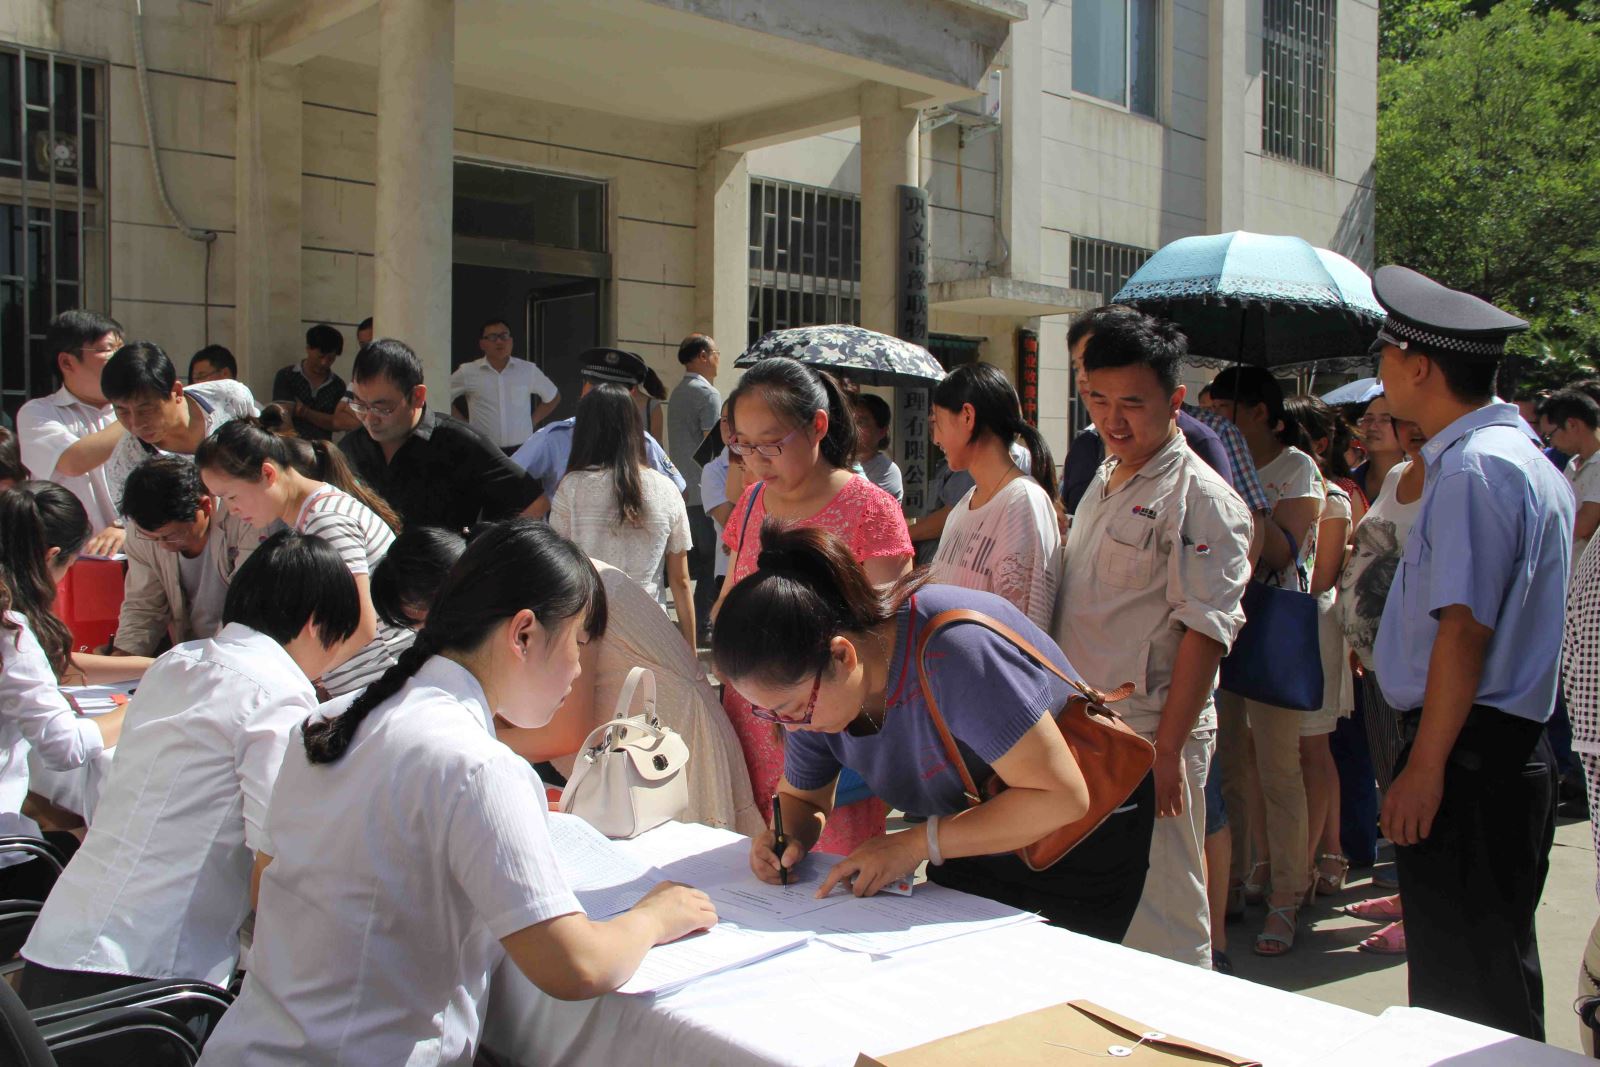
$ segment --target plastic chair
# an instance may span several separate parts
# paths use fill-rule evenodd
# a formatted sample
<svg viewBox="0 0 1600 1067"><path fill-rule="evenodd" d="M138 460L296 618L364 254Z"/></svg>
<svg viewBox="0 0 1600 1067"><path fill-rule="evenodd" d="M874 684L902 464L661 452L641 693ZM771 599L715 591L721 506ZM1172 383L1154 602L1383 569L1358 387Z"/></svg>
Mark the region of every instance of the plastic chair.
<svg viewBox="0 0 1600 1067"><path fill-rule="evenodd" d="M125 566L121 561L98 559L79 559L69 569L60 586L53 612L68 626L73 636L74 651L92 651L104 647L114 636L123 599Z"/></svg>
<svg viewBox="0 0 1600 1067"><path fill-rule="evenodd" d="M162 1010L141 1006L98 1006L96 997L69 1003L82 1007L75 1013L63 1013L54 1021L42 1023L24 1005L10 985L0 981L0 1062L25 1067L69 1067L76 1064L147 1062L158 1055L167 1061L192 1067L199 1059L200 1047L179 1021Z"/></svg>

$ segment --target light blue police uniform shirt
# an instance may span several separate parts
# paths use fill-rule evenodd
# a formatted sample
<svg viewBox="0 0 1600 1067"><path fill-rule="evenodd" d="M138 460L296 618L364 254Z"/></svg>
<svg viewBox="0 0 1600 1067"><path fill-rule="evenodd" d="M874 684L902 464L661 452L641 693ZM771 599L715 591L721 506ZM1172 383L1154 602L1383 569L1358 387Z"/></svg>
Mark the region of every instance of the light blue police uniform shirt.
<svg viewBox="0 0 1600 1067"><path fill-rule="evenodd" d="M1468 606L1477 622L1493 629L1475 701L1515 716L1541 722L1549 720L1554 704L1575 509L1573 494L1566 481L1521 431L1516 406L1495 402L1457 419L1422 447L1427 476L1420 507L1386 603L1375 645L1375 669L1384 698L1396 709L1421 708L1440 610L1455 604Z"/></svg>
<svg viewBox="0 0 1600 1067"><path fill-rule="evenodd" d="M552 496L567 468L572 446L572 440L575 416L546 425L537 431L512 455L512 460L541 482L545 496ZM645 436L647 464L672 479L681 493L687 484L659 443L646 431Z"/></svg>

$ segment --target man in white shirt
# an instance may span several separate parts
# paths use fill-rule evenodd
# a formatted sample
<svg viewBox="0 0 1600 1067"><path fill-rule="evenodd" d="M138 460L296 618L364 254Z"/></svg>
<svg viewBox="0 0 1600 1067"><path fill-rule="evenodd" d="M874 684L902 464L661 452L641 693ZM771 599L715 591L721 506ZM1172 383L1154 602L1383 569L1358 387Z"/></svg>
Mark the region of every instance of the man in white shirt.
<svg viewBox="0 0 1600 1067"><path fill-rule="evenodd" d="M213 637L221 627L226 595L234 573L262 541L262 532L244 522L207 491L194 464L182 456L160 456L148 460L130 473L120 506L132 532L126 543L128 562L124 594L112 652L138 656L156 655L169 636L173 644Z"/></svg>
<svg viewBox="0 0 1600 1067"><path fill-rule="evenodd" d="M285 530L270 538L239 572L228 596L223 628L214 638L179 645L153 664L128 706L117 750L89 835L59 878L26 943L22 996L34 1008L151 979L180 979L227 986L238 963L240 925L253 906L252 871L257 853L266 852L266 811L293 729L318 709L311 677L323 674L360 619L357 589L335 550L323 540Z"/></svg>
<svg viewBox="0 0 1600 1067"><path fill-rule="evenodd" d="M1117 709L1156 749L1157 819L1144 891L1124 944L1208 969L1212 966L1209 908L1204 875L1204 788L1214 744L1216 719L1213 697L1219 665L1245 620L1240 604L1250 572L1251 514L1232 486L1190 448L1175 419L1186 392L1176 379L1187 344L1174 327L1132 311L1101 317L1072 353L1087 372L1085 397L1108 454L1078 506L1068 542L1053 634L1076 669L1107 686L1134 681L1135 693Z"/></svg>
<svg viewBox="0 0 1600 1067"><path fill-rule="evenodd" d="M83 505L96 532L83 548L87 555L113 555L121 551L125 534L117 511L117 494L109 484L106 463L125 434L101 388L101 372L110 358L122 345L122 328L114 319L80 308L61 313L51 323L46 334L47 349L54 353L62 385L55 393L28 401L17 413L16 426L23 464L37 477L49 479L71 490Z"/></svg>
<svg viewBox="0 0 1600 1067"><path fill-rule="evenodd" d="M497 319L482 324L479 342L482 358L462 365L451 374L450 387L453 413L483 433L510 455L532 435L535 426L559 406L559 393L554 383L543 371L528 360L512 358L514 344L509 324Z"/></svg>
<svg viewBox="0 0 1600 1067"><path fill-rule="evenodd" d="M1581 389L1569 388L1555 393L1543 402L1539 413L1555 427L1549 436L1549 444L1570 456L1564 472L1575 493L1577 506L1573 543L1573 570L1600 524L1600 464L1593 461L1600 448L1600 405Z"/></svg>
<svg viewBox="0 0 1600 1067"><path fill-rule="evenodd" d="M118 421L128 430L107 460L107 482L119 501L129 474L146 459L163 454L193 455L204 438L231 419L260 414L252 394L242 382L221 379L186 387L178 378L173 363L158 345L141 341L124 345L106 365L101 377L101 389L112 405Z"/></svg>

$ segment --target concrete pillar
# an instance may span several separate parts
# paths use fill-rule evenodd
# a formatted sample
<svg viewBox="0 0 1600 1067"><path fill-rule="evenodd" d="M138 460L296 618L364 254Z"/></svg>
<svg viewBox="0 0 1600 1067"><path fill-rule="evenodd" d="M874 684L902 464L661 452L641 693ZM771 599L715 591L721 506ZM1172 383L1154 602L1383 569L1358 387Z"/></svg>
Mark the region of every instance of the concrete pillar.
<svg viewBox="0 0 1600 1067"><path fill-rule="evenodd" d="M901 106L899 88L873 83L862 87L860 134L862 209L861 238L861 325L890 335L896 332L897 321L895 300L899 216L896 186L919 184L918 136L918 111Z"/></svg>
<svg viewBox="0 0 1600 1067"><path fill-rule="evenodd" d="M1013 278L1039 282L1042 276L1042 143L1042 18L1045 5L1039 0L1031 0L1029 20L1012 24L1009 43L1010 63L1002 72L1001 113L1001 220L1009 251L1004 273Z"/></svg>
<svg viewBox="0 0 1600 1067"><path fill-rule="evenodd" d="M1247 116L1259 116L1259 111L1246 106L1252 83L1247 70L1247 47L1252 40L1259 46L1259 37L1248 34L1246 24L1247 0L1212 0L1209 6L1206 171L1206 226L1209 233L1222 233L1244 228L1244 170L1246 155Z"/></svg>
<svg viewBox="0 0 1600 1067"><path fill-rule="evenodd" d="M269 397L272 378L278 367L304 357L301 322L301 247L302 102L299 69L263 61L260 57L260 28L251 24L237 31L236 140L235 189L237 238L235 242L236 307L232 346L240 365L240 375L259 397Z"/></svg>
<svg viewBox="0 0 1600 1067"><path fill-rule="evenodd" d="M454 0L381 0L379 28L374 322L376 336L401 338L418 351L435 410L448 410L447 382L451 368L450 340L453 215L453 170Z"/></svg>
<svg viewBox="0 0 1600 1067"><path fill-rule="evenodd" d="M714 127L701 131L698 148L695 254L695 321L692 329L714 336L723 354L717 386L727 396L737 376L732 364L746 346L748 326L748 265L750 188L746 154L720 149L721 131Z"/></svg>

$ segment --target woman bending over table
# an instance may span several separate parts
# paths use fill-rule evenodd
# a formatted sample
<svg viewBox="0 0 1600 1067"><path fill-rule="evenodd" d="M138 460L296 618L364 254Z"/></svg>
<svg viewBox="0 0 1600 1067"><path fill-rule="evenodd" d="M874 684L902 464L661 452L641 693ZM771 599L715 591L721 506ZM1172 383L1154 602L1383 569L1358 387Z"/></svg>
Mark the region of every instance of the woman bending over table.
<svg viewBox="0 0 1600 1067"><path fill-rule="evenodd" d="M512 519L479 533L446 578L415 641L392 667L335 717L309 720L291 740L268 811L269 851L256 860L261 881L251 965L242 993L206 1046L201 1063L267 1065L354 1063L469 1065L478 1043L483 998L492 971L506 954L537 987L560 999L583 999L615 989L630 977L649 948L716 923L715 911L705 894L676 885L658 885L633 909L606 922L589 921L564 880L549 839L544 800L524 761L492 736L495 714L522 728L545 725L578 676L580 645L605 632L605 594L587 557L543 523Z"/></svg>
<svg viewBox="0 0 1600 1067"><path fill-rule="evenodd" d="M833 785L843 767L854 769L889 805L931 815L925 826L867 839L832 869L820 892L847 881L857 895L870 895L928 860L931 881L1041 914L1054 924L1102 939L1120 942L1137 907L1147 869L1154 810L1153 782L1148 775L1123 807L1055 865L1035 873L1011 852L1084 814L1089 800L1084 777L1052 718L1074 692L1065 682L1027 656L1013 641L979 624L959 623L940 630L928 643L923 663L933 696L977 783L996 773L1008 789L968 809L959 772L949 763L920 686L914 651L929 620L946 609L970 608L1006 625L1072 678L1076 674L1053 641L1010 602L987 592L904 579L888 590L877 590L842 540L824 531L766 523L761 530L758 569L727 596L713 642L717 672L753 700L752 717L788 730L778 794L790 843L781 864L792 868L815 846L832 812ZM776 885L781 874L770 829L753 841L749 860L757 878Z"/></svg>
<svg viewBox="0 0 1600 1067"><path fill-rule="evenodd" d="M913 550L903 513L893 498L852 469L858 436L851 408L837 381L829 374L785 357L772 357L747 370L729 400L732 454L743 458L746 488L724 526L723 539L732 556L722 598L757 569L758 533L768 515L793 525L827 530L839 536L871 582L891 583L910 570ZM743 746L755 800L765 818L784 763L783 740L769 724L752 719L747 694L731 683L723 689L723 706ZM827 849L847 853L865 839L883 832L886 810L880 798L870 796L838 808L821 843Z"/></svg>

